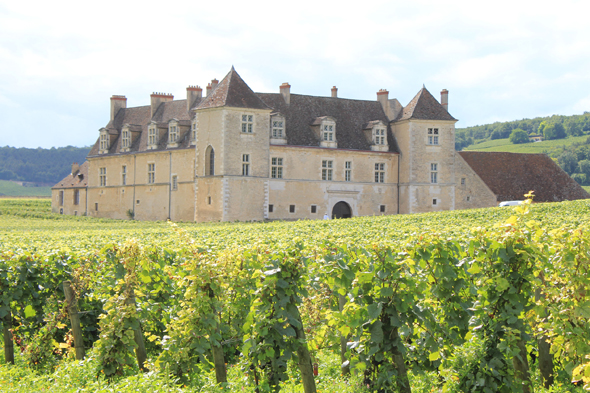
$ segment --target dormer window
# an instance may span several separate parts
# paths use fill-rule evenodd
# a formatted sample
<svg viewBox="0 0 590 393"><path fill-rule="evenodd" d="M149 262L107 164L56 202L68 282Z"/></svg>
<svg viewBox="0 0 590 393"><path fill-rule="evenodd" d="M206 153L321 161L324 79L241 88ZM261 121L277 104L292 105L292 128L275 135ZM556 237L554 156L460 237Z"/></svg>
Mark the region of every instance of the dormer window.
<svg viewBox="0 0 590 393"><path fill-rule="evenodd" d="M439 129L437 128L428 128L428 144L431 145L439 145Z"/></svg>
<svg viewBox="0 0 590 393"><path fill-rule="evenodd" d="M373 143L376 145L385 145L386 143L386 136L385 129L383 128L375 128L373 131Z"/></svg>
<svg viewBox="0 0 590 393"><path fill-rule="evenodd" d="M334 133L335 126L332 124L324 124L322 128L322 141L327 141L331 142L335 140Z"/></svg>
<svg viewBox="0 0 590 393"><path fill-rule="evenodd" d="M180 138L180 129L177 120L174 119L169 122L168 129L168 148L174 147L178 147L178 143Z"/></svg>
<svg viewBox="0 0 590 393"><path fill-rule="evenodd" d="M276 114L271 114L271 144L286 144L287 142L285 128L285 119L282 115Z"/></svg>
<svg viewBox="0 0 590 393"><path fill-rule="evenodd" d="M128 128L122 130L122 137L121 148L125 151L129 149L131 144L131 134Z"/></svg>
<svg viewBox="0 0 590 393"><path fill-rule="evenodd" d="M158 129L156 124L150 124L148 128L148 149L153 149L157 148L158 140Z"/></svg>
<svg viewBox="0 0 590 393"><path fill-rule="evenodd" d="M104 154L108 153L108 150L110 146L110 136L107 130L103 128L100 132L99 145L99 154Z"/></svg>

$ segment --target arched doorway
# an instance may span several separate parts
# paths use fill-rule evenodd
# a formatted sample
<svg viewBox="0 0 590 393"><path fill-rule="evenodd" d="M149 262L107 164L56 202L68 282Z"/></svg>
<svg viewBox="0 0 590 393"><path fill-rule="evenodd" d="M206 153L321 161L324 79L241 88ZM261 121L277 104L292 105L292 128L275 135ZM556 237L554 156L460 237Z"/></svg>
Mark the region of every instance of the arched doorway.
<svg viewBox="0 0 590 393"><path fill-rule="evenodd" d="M340 201L334 205L332 212L332 217L333 219L342 218L351 218L352 216L352 212L350 207L346 202Z"/></svg>

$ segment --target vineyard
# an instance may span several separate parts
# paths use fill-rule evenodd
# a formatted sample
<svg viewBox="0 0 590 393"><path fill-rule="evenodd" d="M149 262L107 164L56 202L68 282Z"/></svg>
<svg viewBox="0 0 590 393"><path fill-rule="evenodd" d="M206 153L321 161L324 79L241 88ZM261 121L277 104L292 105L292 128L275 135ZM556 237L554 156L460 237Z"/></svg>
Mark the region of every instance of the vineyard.
<svg viewBox="0 0 590 393"><path fill-rule="evenodd" d="M49 214L48 200L0 200L0 318L3 329L4 356L0 355L0 384L2 391L125 392L139 391L186 392L582 392L590 389L590 200L547 204L533 204L530 199L522 206L424 214L290 222L205 224L121 221Z"/></svg>

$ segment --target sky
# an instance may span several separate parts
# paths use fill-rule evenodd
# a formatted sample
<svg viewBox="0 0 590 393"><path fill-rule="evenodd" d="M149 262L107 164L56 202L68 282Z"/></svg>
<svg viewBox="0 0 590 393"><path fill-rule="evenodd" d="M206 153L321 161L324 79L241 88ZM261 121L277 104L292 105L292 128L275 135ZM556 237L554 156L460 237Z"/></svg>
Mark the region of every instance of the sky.
<svg viewBox="0 0 590 393"><path fill-rule="evenodd" d="M205 86L214 78L221 80L233 66L255 92L278 92L282 82L289 82L292 94L329 96L332 86L338 86L338 97L375 101L378 89L386 89L405 106L424 85L438 99L442 89L449 89L449 112L458 120L456 128L554 114L571 115L590 110L590 5L587 1L501 0L490 2L445 0L429 1L279 1L110 1L90 2L59 0L0 1L0 146L28 147L90 146L98 139L99 129L109 122L111 95L126 95L128 107L149 105L151 92L172 93L176 99L185 99L187 85Z"/></svg>

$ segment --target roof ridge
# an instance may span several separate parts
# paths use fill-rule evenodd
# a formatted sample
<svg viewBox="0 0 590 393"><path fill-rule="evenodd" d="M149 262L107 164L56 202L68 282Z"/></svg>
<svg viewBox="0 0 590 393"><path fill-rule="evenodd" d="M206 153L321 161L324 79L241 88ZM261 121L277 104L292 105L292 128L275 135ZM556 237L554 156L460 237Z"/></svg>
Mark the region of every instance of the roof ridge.
<svg viewBox="0 0 590 393"><path fill-rule="evenodd" d="M231 70L228 73L217 86L196 108L200 109L229 106L234 107L256 109L272 109L265 104L260 98L246 83L232 66Z"/></svg>

